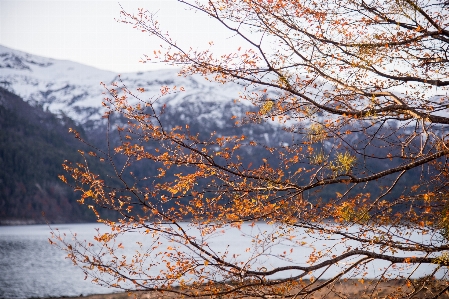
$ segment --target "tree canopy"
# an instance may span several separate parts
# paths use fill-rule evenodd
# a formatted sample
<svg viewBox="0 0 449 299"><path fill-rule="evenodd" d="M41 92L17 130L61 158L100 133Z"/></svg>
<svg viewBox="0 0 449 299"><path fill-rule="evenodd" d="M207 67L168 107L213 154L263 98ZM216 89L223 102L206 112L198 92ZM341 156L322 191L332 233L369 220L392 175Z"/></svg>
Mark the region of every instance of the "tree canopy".
<svg viewBox="0 0 449 299"><path fill-rule="evenodd" d="M107 233L98 233L95 243L71 242L57 236L71 258L99 283L129 290L168 291L191 297L201 296L298 298L324 290L337 293L336 285L349 278L363 279L371 268L379 269L366 287L367 296L376 297L380 282L396 278L401 283L389 294L394 297L418 296L423 288L430 288L434 297L442 296L449 288L446 282L449 262L448 133L449 5L443 1L390 0L262 1L222 1L195 2L177 1L215 20L243 41L241 46L226 55L215 55L213 45L209 49L183 48L160 28L156 14L142 9L135 13L122 11L120 21L159 39L163 43L144 59L182 66L181 76L199 74L210 80L224 84L235 82L242 86L240 101L250 101L257 109L233 120L239 126L269 122L284 128L290 138L278 146L267 146L260 140L249 140L244 136L219 136L214 132L204 136L191 131L188 125L170 128L162 119L165 107L158 103L171 93L184 92L182 87L162 86L160 95L146 95L144 87L132 92L118 83L107 87L105 119L117 112L128 120L117 128L122 138L120 143L106 151L93 147L89 154L115 167L120 184L110 186L90 170L88 164L64 165L69 174L69 183L82 193L80 203L86 203L96 213L99 208L113 209L121 215L119 220L97 218L112 229ZM273 229L245 235L251 240L247 255L232 254L228 246L219 250L210 245L214 237L226 236L226 231L249 225L257 228L258 223L265 223ZM132 258L120 255L120 235L138 230L140 248ZM133 165L150 161L159 168L156 175L131 173ZM118 166L113 155L123 155L127 160ZM266 155L261 161L252 159L255 152ZM326 241L320 248L310 239ZM273 254L279 263L265 262ZM278 247L290 249L282 254L274 250ZM140 103L131 106L129 99Z"/></svg>

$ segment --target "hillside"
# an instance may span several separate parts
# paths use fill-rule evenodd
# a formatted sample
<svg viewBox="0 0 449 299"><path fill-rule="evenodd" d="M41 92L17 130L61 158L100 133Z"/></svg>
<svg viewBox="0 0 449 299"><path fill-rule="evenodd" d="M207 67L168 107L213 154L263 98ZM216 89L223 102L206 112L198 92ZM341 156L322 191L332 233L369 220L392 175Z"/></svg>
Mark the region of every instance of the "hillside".
<svg viewBox="0 0 449 299"><path fill-rule="evenodd" d="M54 222L95 221L92 213L80 208L76 202L77 194L59 181L58 175L63 173L61 165L64 160L75 162L82 157L76 152L84 146L67 133L69 127L73 127L97 147L106 148L106 127L102 103L106 90L100 83L110 86L114 83L133 91L145 87L147 100L154 100L160 93L161 86L171 86L183 87L185 91L166 95L155 102L156 109L164 104L166 108L161 120L167 128L188 124L192 133L208 138L213 131L222 136L245 135L247 140L253 140L269 147L293 144L300 145L307 140L304 132L292 133L286 132L275 122L270 121L257 124L236 126L233 117L242 118L246 112L260 109L249 102L237 101L242 87L235 82L224 85L209 82L200 77L179 77L174 70L166 70L119 75L73 62L41 57L0 46L0 108L0 224L18 222L27 223L42 222L41 210L45 212L48 220ZM260 165L265 158L271 163L281 163L275 155L267 150L252 152L249 148L242 157L254 166ZM378 151L385 147L382 142L367 139L362 132L344 136L345 141L361 148L368 142ZM347 187L340 185L332 185L308 195L310 200L321 199L327 201ZM131 169L137 175L152 176L157 174L158 164L141 161ZM399 160L372 163L368 161L364 167L373 173L388 168L393 164L401 164ZM404 177L401 184L412 184L419 179L419 172L410 171ZM373 184L368 188L364 187L363 192L378 193L382 182L377 187ZM109 170L94 164L94 169L105 176ZM389 198L401 195L402 188L396 188ZM119 118L111 118L112 124L123 124L124 120ZM111 135L112 147L118 144L117 135ZM314 146L333 147L330 142L326 141L321 145ZM270 90L267 96L275 96L276 91ZM164 180L170 180L169 172ZM155 144L146 144L147 149ZM378 128L372 127L373 132Z"/></svg>
<svg viewBox="0 0 449 299"><path fill-rule="evenodd" d="M63 171L61 165L65 159L76 161L81 158L77 151L83 145L72 136L68 134L69 127L73 127L83 133L83 129L75 125L69 117L58 117L40 108L31 106L15 95L0 87L0 224L56 222L74 222L95 221L93 215L84 209L76 202L77 196L71 189L60 181L58 177ZM46 217L41 216L43 211Z"/></svg>
<svg viewBox="0 0 449 299"><path fill-rule="evenodd" d="M254 126L236 127L231 119L234 115L243 116L247 110L256 109L250 103L236 102L241 87L236 84L223 85L212 83L198 77L185 78L177 76L175 70L168 70L120 75L72 62L41 57L0 46L0 55L1 117L0 159L1 163L0 186L0 223L27 223L44 222L40 211L44 211L48 220L54 222L66 222L95 221L91 211L81 210L76 202L77 196L71 189L60 182L58 175L63 173L61 165L64 160L77 161L81 157L76 151L83 146L68 133L68 127L74 127L97 146L105 148L105 123L101 116L103 112L102 100L106 89L99 84L103 82L108 86L114 82L127 86L131 91L144 86L148 95L157 96L162 85L184 87L185 92L166 96L160 99L157 105L161 106L165 104L167 108L163 118L164 123L169 127L188 123L192 131L208 137L211 131L216 131L222 135L244 134L250 138L274 145L283 142L283 133L280 127L269 124ZM133 171L150 175L157 173L157 166L145 164ZM264 153L253 154L253 158L262 160Z"/></svg>

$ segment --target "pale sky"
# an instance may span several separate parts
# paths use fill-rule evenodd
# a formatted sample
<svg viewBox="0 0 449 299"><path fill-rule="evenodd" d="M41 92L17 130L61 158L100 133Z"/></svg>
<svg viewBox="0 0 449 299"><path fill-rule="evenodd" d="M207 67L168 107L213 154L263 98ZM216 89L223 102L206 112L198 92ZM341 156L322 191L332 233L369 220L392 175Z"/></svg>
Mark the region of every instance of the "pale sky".
<svg viewBox="0 0 449 299"><path fill-rule="evenodd" d="M208 48L208 42L214 40L215 44L214 48L219 52L225 52L235 50L239 46L237 41L227 32L211 19L199 13L195 13L173 0L152 0L142 1L124 0L120 1L102 0L87 1L63 0L54 1L30 0L0 0L0 45L42 56L79 62L91 66L120 73L166 68L163 64L146 64L138 63L143 54L150 53L159 46L160 41L136 30L130 25L115 22L114 18L119 18L120 7L119 2L127 12L137 12L137 8L143 7L151 11L158 11L158 18L162 28L167 30L182 45L203 48Z"/></svg>

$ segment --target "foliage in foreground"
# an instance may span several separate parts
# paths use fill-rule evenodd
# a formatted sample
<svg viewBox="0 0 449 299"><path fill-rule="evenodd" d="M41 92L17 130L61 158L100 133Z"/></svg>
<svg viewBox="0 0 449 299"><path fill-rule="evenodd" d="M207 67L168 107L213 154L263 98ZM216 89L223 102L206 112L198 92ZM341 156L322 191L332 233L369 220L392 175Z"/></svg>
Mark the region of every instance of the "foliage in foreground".
<svg viewBox="0 0 449 299"><path fill-rule="evenodd" d="M237 123L279 122L292 138L278 147L269 147L242 136L199 135L190 131L188 124L170 129L162 120L164 96L183 91L181 87L163 86L159 96L145 94L144 87L131 91L117 84L108 88L105 118L116 112L129 119L127 124L117 128L122 136L122 143L106 152L95 148L86 153L114 166L120 184L108 185L85 164L65 164L72 186L82 194L79 202L87 204L96 213L100 207L120 212L121 217L117 222L98 216L98 220L111 228L107 233L99 232L94 241L69 241L56 234L55 238L73 260L97 283L129 290L168 291L188 296L247 297L302 297L326 288L335 293L333 286L345 278L369 276L379 282L397 278L404 283L391 293L390 297L413 297L437 278L443 281L431 294L436 298L447 290L449 207L447 187L448 173L448 87L449 7L444 2L407 0L399 1L254 1L210 1L206 4L182 3L218 21L242 40L243 46L226 55L215 56L212 48L203 51L181 48L162 30L154 15L141 9L136 15L122 11L122 21L160 39L164 44L146 59L183 65L182 75L200 74L219 83L236 82L244 86L240 101L250 101L260 109L249 113ZM214 240L237 228L250 240L246 253L234 253L230 247L215 247ZM160 171L155 177L128 173L132 165L150 160ZM337 185L341 190L329 201L322 201L320 195ZM122 235L133 232L141 237L135 244L121 243ZM265 151L268 155L259 162L241 153ZM402 183L412 169L421 174L412 185ZM133 257L121 255L122 247L136 246ZM113 155L123 155L127 160L120 166L113 162ZM270 229L257 231L259 223L266 223ZM375 297L376 282L366 294ZM372 194L365 191L366 185L379 191Z"/></svg>

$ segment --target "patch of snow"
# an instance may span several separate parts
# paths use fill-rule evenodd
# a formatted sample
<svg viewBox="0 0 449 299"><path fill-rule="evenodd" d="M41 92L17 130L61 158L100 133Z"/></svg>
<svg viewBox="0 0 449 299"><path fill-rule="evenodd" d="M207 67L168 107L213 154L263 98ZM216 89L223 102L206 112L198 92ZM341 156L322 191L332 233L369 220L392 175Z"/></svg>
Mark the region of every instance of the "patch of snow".
<svg viewBox="0 0 449 299"><path fill-rule="evenodd" d="M241 86L232 83L224 85L207 81L200 76L184 77L178 75L176 70L166 70L119 74L108 71L101 70L74 62L41 57L34 55L0 46L0 85L17 94L32 104L41 106L54 113L62 112L81 124L90 121L100 121L103 111L102 102L107 91L100 83L104 82L110 88L112 83L117 83L119 87L124 85L132 91L137 93L136 88L143 87L147 91L143 95L147 101L160 95L161 86L167 86L172 89L175 85L178 91L182 86L185 91L163 97L158 103L165 103L171 107L175 108L186 103L200 105L207 103L231 103L234 99L238 99ZM201 115L201 117L214 118L220 117L219 111ZM129 98L131 104L136 104L137 100ZM217 124L224 125L221 121L217 119ZM242 111L238 108L232 111L236 112Z"/></svg>

